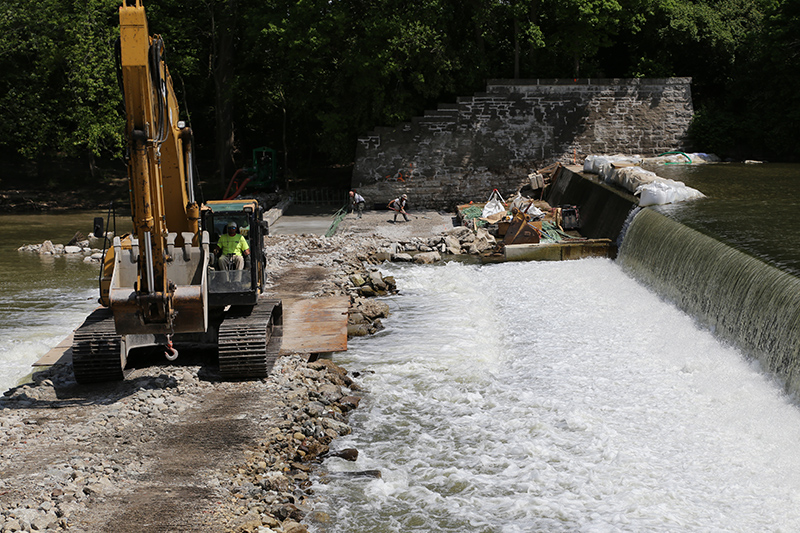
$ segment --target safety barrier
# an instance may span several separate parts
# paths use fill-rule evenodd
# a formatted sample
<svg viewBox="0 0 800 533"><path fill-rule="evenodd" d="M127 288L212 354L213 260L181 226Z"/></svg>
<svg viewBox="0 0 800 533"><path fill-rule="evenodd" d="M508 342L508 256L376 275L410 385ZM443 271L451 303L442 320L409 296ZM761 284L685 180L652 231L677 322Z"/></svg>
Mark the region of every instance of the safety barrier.
<svg viewBox="0 0 800 533"><path fill-rule="evenodd" d="M348 201L349 191L347 190L332 188L313 188L309 189L303 189L291 190L290 194L292 198L292 203L306 205L310 204L323 205L343 205Z"/></svg>

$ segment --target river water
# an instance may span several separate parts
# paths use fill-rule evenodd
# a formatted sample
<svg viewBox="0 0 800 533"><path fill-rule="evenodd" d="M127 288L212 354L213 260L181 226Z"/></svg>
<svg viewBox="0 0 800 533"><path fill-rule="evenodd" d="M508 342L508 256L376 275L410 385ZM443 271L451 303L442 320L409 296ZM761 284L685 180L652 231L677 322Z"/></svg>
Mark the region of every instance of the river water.
<svg viewBox="0 0 800 533"><path fill-rule="evenodd" d="M20 246L50 240L54 243L66 244L78 230L85 236L92 231L93 218L105 214L92 212L62 214L30 214L0 215L0 390L4 391L32 372L31 365L73 331L97 305L99 265L83 263L83 256L44 256L16 251Z"/></svg>
<svg viewBox="0 0 800 533"><path fill-rule="evenodd" d="M479 267L455 264L438 267L389 267L403 293L385 300L393 309L384 331L371 339L351 339L348 352L336 357L347 369L361 373L369 394L351 417L354 432L334 445L360 449L358 462L329 459L314 486L332 520L323 530L342 532L466 531L489 532L570 531L800 531L800 409L783 392L783 387L740 351L719 341L693 318L628 276L619 264L603 258L561 263L511 263ZM708 200L659 210L793 273L800 270L799 229L791 206L800 182L800 167L716 165L659 170L708 194ZM353 473L380 469L380 480Z"/></svg>
<svg viewBox="0 0 800 533"><path fill-rule="evenodd" d="M800 168L795 164L751 164L731 163L726 164L683 166L679 165L660 166L655 170L661 176L682 181L706 194L707 198L699 202L687 202L659 207L657 210L691 227L716 238L788 272L800 276L800 220L797 214L800 210Z"/></svg>
<svg viewBox="0 0 800 533"><path fill-rule="evenodd" d="M334 445L360 449L356 463L328 459L313 486L330 521L315 528L319 531L356 532L450 531L454 532L607 531L800 531L800 409L783 392L783 388L735 348L720 342L695 320L627 275L616 261L595 259L560 263L514 263L480 266L453 263L439 267L387 266L403 292L386 300L392 310L384 331L373 337L351 340L349 351L334 358L350 370L364 373L362 380L369 393L351 416L353 433ZM0 387L6 389L30 372L30 364L72 331L96 305L98 267L70 257L44 257L17 253L19 245L44 241L65 242L77 231L89 233L94 212L77 214L0 216ZM683 180L710 196L693 204L660 208L663 212L795 274L800 272L799 235L794 215L800 167L717 165L660 169L660 174ZM381 478L345 474L380 469Z"/></svg>

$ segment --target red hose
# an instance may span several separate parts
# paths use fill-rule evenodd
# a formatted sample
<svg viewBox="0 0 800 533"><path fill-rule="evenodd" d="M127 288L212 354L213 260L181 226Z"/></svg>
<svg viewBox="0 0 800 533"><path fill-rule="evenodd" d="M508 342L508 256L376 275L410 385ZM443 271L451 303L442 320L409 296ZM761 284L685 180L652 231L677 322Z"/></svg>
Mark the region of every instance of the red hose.
<svg viewBox="0 0 800 533"><path fill-rule="evenodd" d="M228 186L223 196L224 199L229 199L228 194L236 178L243 170L243 169L239 168L234 174L229 182ZM240 192L241 188L240 186L239 190Z"/></svg>
<svg viewBox="0 0 800 533"><path fill-rule="evenodd" d="M228 197L225 197L224 200L230 200L234 199L239 196L239 195L242 191L251 178L247 177L241 184L233 194Z"/></svg>

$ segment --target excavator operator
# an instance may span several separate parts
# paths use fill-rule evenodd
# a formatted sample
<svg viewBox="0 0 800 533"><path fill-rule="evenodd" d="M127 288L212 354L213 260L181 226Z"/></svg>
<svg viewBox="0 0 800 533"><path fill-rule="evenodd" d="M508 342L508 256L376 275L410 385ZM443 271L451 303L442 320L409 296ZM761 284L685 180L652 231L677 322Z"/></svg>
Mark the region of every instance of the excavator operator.
<svg viewBox="0 0 800 533"><path fill-rule="evenodd" d="M232 221L226 225L226 234L221 235L218 241L216 251L221 254L218 260L219 270L243 270L245 263L245 257L250 254L249 246L244 236L237 232L237 223Z"/></svg>

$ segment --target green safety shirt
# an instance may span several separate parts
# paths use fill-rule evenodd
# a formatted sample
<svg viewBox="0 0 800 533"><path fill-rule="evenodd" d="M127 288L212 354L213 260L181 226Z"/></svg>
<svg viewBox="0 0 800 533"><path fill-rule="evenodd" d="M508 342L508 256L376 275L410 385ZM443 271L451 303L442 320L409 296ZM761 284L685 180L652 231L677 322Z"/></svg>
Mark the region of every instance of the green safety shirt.
<svg viewBox="0 0 800 533"><path fill-rule="evenodd" d="M229 236L228 233L221 235L218 241L218 245L221 249L223 254L228 255L232 254L235 255L241 255L244 251L249 250L249 246L243 235L239 234L235 234L234 236Z"/></svg>

